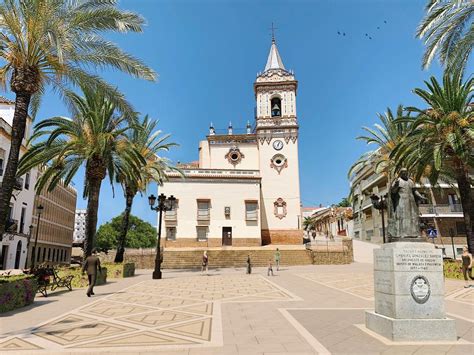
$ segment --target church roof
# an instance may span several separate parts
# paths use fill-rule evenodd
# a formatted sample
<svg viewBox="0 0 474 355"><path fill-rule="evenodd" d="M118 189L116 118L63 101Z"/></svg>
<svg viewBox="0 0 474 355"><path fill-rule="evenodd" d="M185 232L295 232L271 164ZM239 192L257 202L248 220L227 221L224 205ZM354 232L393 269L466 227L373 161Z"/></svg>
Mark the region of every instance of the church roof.
<svg viewBox="0 0 474 355"><path fill-rule="evenodd" d="M277 48L276 42L273 38L272 40L272 44L270 50L265 68L265 71L272 69L279 69L286 70L284 66Z"/></svg>

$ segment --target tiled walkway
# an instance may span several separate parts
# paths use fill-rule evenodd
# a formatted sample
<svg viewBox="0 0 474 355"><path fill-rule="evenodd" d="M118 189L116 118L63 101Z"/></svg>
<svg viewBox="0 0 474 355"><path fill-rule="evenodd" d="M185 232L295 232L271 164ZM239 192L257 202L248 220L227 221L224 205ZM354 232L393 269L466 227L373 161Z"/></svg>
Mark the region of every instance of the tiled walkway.
<svg viewBox="0 0 474 355"><path fill-rule="evenodd" d="M474 353L474 289L464 289L461 282L447 280L446 285L446 308L450 316L456 319L459 339L456 343L430 344L410 343L396 344L371 334L364 329L364 310L373 308L371 264L356 264L340 266L315 266L284 268L273 277L267 277L264 269L256 268L253 275L245 275L243 269L212 270L210 276L202 276L195 272L185 271L165 272L164 280L152 280L149 270L139 276L96 288L97 297L90 299L84 296L84 289L36 300L36 306L15 314L7 314L1 319L0 340L0 353L101 353L105 352L135 354L144 353L199 354L346 354L435 354Z"/></svg>

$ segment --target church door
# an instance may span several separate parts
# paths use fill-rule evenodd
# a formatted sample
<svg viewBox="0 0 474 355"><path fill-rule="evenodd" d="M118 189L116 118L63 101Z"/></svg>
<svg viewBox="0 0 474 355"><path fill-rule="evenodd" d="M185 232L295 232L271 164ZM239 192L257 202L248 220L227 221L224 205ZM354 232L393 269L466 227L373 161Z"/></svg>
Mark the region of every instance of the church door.
<svg viewBox="0 0 474 355"><path fill-rule="evenodd" d="M223 227L222 230L222 245L226 246L231 246L232 244L232 227Z"/></svg>

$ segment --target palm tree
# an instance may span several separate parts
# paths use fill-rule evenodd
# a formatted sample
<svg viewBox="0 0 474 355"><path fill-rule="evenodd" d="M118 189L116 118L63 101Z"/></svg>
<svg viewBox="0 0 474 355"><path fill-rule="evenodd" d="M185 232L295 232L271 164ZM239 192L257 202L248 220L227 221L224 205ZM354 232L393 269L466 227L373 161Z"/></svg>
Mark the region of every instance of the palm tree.
<svg viewBox="0 0 474 355"><path fill-rule="evenodd" d="M469 58L474 42L474 2L471 0L429 0L426 9L426 15L420 24L417 29L416 36L424 41L427 46L423 59L423 67L427 68L437 54L442 64L447 66L456 70L462 70Z"/></svg>
<svg viewBox="0 0 474 355"><path fill-rule="evenodd" d="M349 177L357 170L369 164L373 164L376 173L382 173L388 177L390 182L395 170L395 164L390 158L391 153L398 143L402 141L409 131L410 123L406 121L399 122L400 119L405 118L404 114L403 105L398 105L395 117L389 107L385 114L377 114L381 124L375 124L374 129L366 127L361 128L369 134L360 136L356 139L365 141L368 144L374 144L378 147L376 149L363 154L350 168L348 174Z"/></svg>
<svg viewBox="0 0 474 355"><path fill-rule="evenodd" d="M55 117L47 119L37 124L32 138L33 144L20 160L19 173L24 173L37 166L45 166L45 170L37 181L35 188L38 194L46 186L50 192L62 180L67 186L81 167L85 167L85 177L84 198L88 198L86 224L86 234L84 250L86 256L90 255L93 247L96 230L100 190L102 182L108 174L111 184L117 175L138 174L138 167L144 162L138 151L129 143L126 134L129 129L128 122L124 115L117 115L117 107L101 92L96 93L89 88L83 88L83 97L70 93L70 98L74 114L73 118Z"/></svg>
<svg viewBox="0 0 474 355"><path fill-rule="evenodd" d="M474 166L474 111L471 103L474 90L474 77L463 83L462 77L458 74L454 75L446 71L443 77L442 85L432 76L429 82L425 82L427 89L415 88L414 93L422 99L428 106L427 110L409 106L406 110L417 114L407 139L398 145L391 155L400 165L404 165L416 174L416 178L426 175L434 186L439 180L455 181L458 187L462 206L467 235L467 242L470 252L474 252L474 195L471 187L474 183L471 173Z"/></svg>
<svg viewBox="0 0 474 355"><path fill-rule="evenodd" d="M76 1L60 0L3 0L0 6L0 56L5 63L0 69L0 82L4 87L9 83L11 89L16 95L12 129L12 137L8 160L0 191L0 240L5 228L7 213L17 172L20 148L24 136L27 116L30 108L34 117L39 105L43 94L48 86L60 93L61 97L68 98L67 91L70 86L87 86L104 95L122 112L131 114L133 110L119 91L85 68L111 67L136 77L155 81L155 72L141 62L101 36L101 32L141 32L144 21L142 17L134 13L117 9L116 0L80 0Z"/></svg>
<svg viewBox="0 0 474 355"><path fill-rule="evenodd" d="M403 105L398 105L395 117L390 107L385 114L377 114L381 124L375 124L374 129L366 127L362 128L369 134L357 137L357 139L365 141L368 144L375 144L377 148L362 155L350 168L348 174L349 180L353 173L365 166L373 165L375 173L381 173L387 177L387 185L391 186L397 168L396 163L392 160L390 156L395 147L404 140L410 129L410 121L399 121L405 118ZM387 208L388 222L390 225L390 217L393 211L390 194L388 194L386 199L387 203ZM353 198L354 191L352 188L348 199L354 202L354 206L356 201Z"/></svg>
<svg viewBox="0 0 474 355"><path fill-rule="evenodd" d="M129 226L129 220L134 198L138 192L144 192L150 182L154 181L160 184L167 179L166 170L176 170L176 168L172 167L167 159L159 156L162 151L168 151L176 143L166 143L170 135L161 136L161 131L156 130L157 125L157 121L151 121L147 115L143 120L134 126L127 134L129 143L138 151L142 158L144 163L139 168L138 175L130 174L117 174L117 180L122 185L126 204L125 210L122 215L122 222L120 234L117 239L117 251L114 262L123 262L127 234Z"/></svg>

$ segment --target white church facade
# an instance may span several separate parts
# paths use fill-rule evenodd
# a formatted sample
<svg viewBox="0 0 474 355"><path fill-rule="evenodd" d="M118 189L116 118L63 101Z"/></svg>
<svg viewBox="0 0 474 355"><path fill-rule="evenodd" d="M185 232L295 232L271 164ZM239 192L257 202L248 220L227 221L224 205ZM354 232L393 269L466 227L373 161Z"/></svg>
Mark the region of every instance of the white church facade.
<svg viewBox="0 0 474 355"><path fill-rule="evenodd" d="M177 198L176 208L163 214L163 236L165 246L174 247L259 246L269 244L301 244L303 240L301 217L298 153L298 123L296 111L296 97L298 84L292 72L285 69L274 40L273 39L264 72L258 74L254 85L256 112L254 129L248 122L245 134L235 134L230 124L226 134L216 134L212 123L208 135L199 145L199 161L181 166L185 179L179 173L170 172L168 181L158 191L168 196L173 195Z"/></svg>

